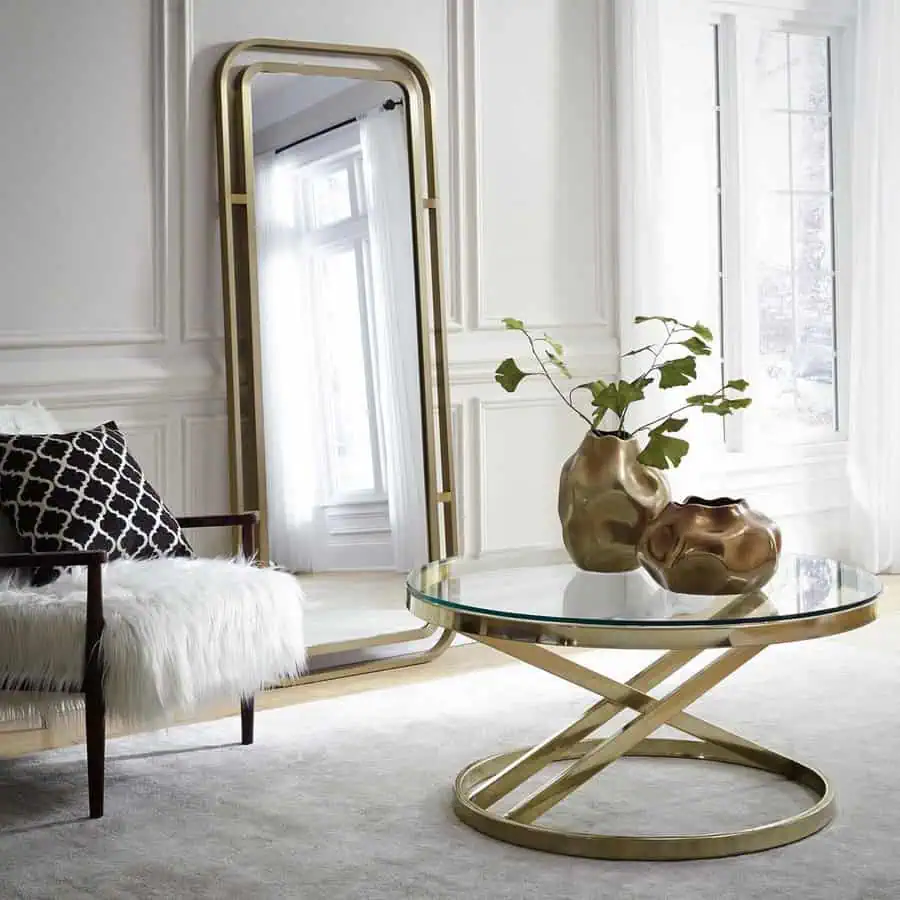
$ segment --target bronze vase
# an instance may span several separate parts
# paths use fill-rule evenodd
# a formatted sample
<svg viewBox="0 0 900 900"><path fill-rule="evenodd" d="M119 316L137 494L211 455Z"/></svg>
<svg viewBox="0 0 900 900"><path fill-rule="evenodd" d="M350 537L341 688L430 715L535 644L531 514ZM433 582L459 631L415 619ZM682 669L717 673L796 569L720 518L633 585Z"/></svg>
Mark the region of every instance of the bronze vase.
<svg viewBox="0 0 900 900"><path fill-rule="evenodd" d="M638 549L639 560L648 573L662 586L676 593L718 595L743 593L758 589L770 580L775 571L781 547L781 531L771 519L749 507L744 500L728 498L705 499L691 495L683 503L671 502L648 527L642 536Z"/></svg>
<svg viewBox="0 0 900 900"><path fill-rule="evenodd" d="M621 572L636 569L639 565L636 550L638 542L649 522L666 506L670 498L668 485L661 473L638 462L639 446L637 439L589 431L579 447L563 465L559 484L558 507L565 547L574 563L583 570L597 572Z"/></svg>

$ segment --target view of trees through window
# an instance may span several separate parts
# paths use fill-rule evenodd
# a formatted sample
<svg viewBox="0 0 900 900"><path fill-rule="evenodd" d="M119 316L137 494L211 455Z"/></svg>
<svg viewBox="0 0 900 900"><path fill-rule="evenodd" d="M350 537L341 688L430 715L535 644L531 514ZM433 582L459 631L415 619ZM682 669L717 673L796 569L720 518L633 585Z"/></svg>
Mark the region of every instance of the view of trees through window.
<svg viewBox="0 0 900 900"><path fill-rule="evenodd" d="M775 418L788 414L798 426L836 427L834 351L835 347L830 95L828 37L762 32L757 58L757 95L759 99L760 144L769 151L764 155L758 205L756 278L759 309L759 352L761 365L756 375L765 375L761 400Z"/></svg>
<svg viewBox="0 0 900 900"><path fill-rule="evenodd" d="M742 303L750 305L730 321L740 320L744 354L735 366L752 381L754 431L787 441L808 441L837 430L837 394L833 206L832 133L829 37L774 31L761 31L754 42L752 57L740 74L742 106L736 113L740 120L745 158L739 161L745 201L746 255L741 261L747 286ZM736 302L735 296L723 290L723 303ZM719 81L736 75L718 70ZM721 227L728 228L727 216L720 216ZM722 116L717 102L717 125Z"/></svg>

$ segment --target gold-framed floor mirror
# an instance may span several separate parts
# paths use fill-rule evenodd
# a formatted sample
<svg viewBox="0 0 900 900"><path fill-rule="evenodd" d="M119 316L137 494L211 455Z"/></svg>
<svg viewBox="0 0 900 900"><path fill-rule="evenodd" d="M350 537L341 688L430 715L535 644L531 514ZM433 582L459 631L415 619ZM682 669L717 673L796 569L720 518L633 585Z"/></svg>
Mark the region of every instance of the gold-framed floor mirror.
<svg viewBox="0 0 900 900"><path fill-rule="evenodd" d="M309 602L306 615L311 680L425 662L447 648L453 633L424 626L405 609L405 574L416 565L457 554L457 531L441 280L439 214L431 89L422 66L400 50L255 39L236 44L221 59L216 83L220 232L223 284L232 508L260 510L260 561L291 570L303 582Z"/></svg>

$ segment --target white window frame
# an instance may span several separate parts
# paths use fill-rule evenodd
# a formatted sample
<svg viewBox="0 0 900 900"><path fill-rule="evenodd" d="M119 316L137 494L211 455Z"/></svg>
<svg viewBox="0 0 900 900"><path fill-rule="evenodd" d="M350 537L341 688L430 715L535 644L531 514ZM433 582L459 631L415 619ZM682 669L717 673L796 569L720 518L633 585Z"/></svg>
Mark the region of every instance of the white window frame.
<svg viewBox="0 0 900 900"><path fill-rule="evenodd" d="M833 201L833 231L835 359L837 429L824 438L764 448L749 436L745 416L738 414L724 420L725 451L751 457L803 458L826 455L833 449L842 452L846 440L849 333L850 243L850 139L852 123L853 3L837 1L810 12L790 0L760 4L744 0L713 4L713 22L717 27L718 82L720 106L720 149L722 272L721 333L724 378L740 377L745 351L745 316L756 312L755 299L747 273L743 271L745 231L743 211L749 208L746 186L742 179L741 80L750 69L738 58L743 28L763 27L800 34L823 35L830 38Z"/></svg>
<svg viewBox="0 0 900 900"><path fill-rule="evenodd" d="M373 314L370 251L370 237L359 130L358 124L352 123L310 142L309 146L299 148L293 154L297 163L305 172L299 212L304 238L312 248L328 251L354 249L357 267L357 281L360 287L360 304L367 382L369 425L373 471L373 488L360 491L340 491L331 464L331 457L326 451L321 454L328 468L328 494L319 505L323 507L337 507L355 504L388 503L381 423L375 385L375 352L372 331L368 326ZM312 178L338 170L347 170L350 189L351 215L343 220L319 227L315 225L310 183Z"/></svg>

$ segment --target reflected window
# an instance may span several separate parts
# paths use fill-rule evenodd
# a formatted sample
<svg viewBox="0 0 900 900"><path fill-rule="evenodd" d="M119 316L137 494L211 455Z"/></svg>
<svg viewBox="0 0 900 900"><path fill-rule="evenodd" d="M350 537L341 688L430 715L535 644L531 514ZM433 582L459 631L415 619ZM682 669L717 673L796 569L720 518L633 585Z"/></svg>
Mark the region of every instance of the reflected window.
<svg viewBox="0 0 900 900"><path fill-rule="evenodd" d="M318 380L317 396L327 398L320 410L321 431L318 441L328 484L324 488L322 502L334 503L361 495L380 498L385 494L380 437L381 430L375 390L374 355L371 324L372 304L369 264L369 225L365 202L364 173L358 127L344 127L337 150L330 141L331 153L306 158L295 170L295 201L303 246L308 263L311 314L313 319L315 368Z"/></svg>
<svg viewBox="0 0 900 900"><path fill-rule="evenodd" d="M254 191L247 190L247 215L255 225L257 346L252 348L254 400L262 414L252 423L264 468L271 559L302 572L381 569L406 572L430 556L422 388L429 373L423 370L415 234L421 212L412 202L409 136L416 133L406 118L407 106L397 86L372 79L312 75L300 78L292 71L259 75L252 88Z"/></svg>
<svg viewBox="0 0 900 900"><path fill-rule="evenodd" d="M325 413L327 426L328 462L334 491L337 495L376 490L374 443L375 427L371 387L370 356L367 345L364 309L365 301L359 254L353 245L334 248L325 248L316 262L314 294L323 301L318 322L320 345L324 352L320 354L320 381L324 396L329 398Z"/></svg>
<svg viewBox="0 0 900 900"><path fill-rule="evenodd" d="M315 228L323 228L348 218L352 215L350 181L350 174L346 166L330 171L326 171L311 179L309 195L310 205L310 217Z"/></svg>

